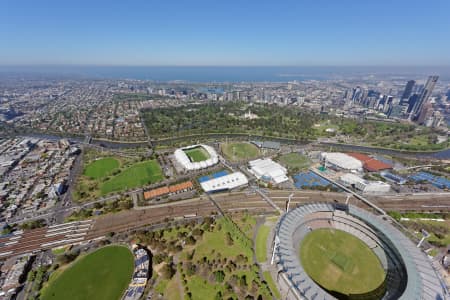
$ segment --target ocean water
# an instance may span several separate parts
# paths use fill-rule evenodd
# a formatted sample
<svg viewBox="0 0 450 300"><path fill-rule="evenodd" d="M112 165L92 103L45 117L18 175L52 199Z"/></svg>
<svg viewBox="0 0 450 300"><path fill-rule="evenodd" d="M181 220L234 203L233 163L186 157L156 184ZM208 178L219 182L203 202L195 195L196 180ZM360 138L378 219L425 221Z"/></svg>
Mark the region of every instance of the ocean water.
<svg viewBox="0 0 450 300"><path fill-rule="evenodd" d="M0 76L30 76L70 78L119 79L134 79L160 81L216 82L285 82L297 80L323 80L341 78L360 78L364 76L387 76L406 79L426 77L431 74L437 74L441 76L441 80L450 80L450 67L194 67L164 67L112 66L0 66Z"/></svg>

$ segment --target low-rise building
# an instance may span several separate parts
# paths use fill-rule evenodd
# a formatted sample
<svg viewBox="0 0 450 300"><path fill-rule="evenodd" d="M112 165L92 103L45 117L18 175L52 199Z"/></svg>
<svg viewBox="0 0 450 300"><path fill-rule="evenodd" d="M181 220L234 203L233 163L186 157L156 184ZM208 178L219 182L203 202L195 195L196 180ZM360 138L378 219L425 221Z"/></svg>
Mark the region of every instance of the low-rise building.
<svg viewBox="0 0 450 300"><path fill-rule="evenodd" d="M288 181L289 179L287 176L287 169L284 167L268 158L266 159L259 159L248 162L249 171L257 177L258 179L275 184L279 184Z"/></svg>
<svg viewBox="0 0 450 300"><path fill-rule="evenodd" d="M248 179L243 173L239 172L235 172L230 174L216 178L201 182L200 184L203 190L208 193L223 191L230 190L240 187L248 185Z"/></svg>
<svg viewBox="0 0 450 300"><path fill-rule="evenodd" d="M390 185L384 182L380 181L369 181L362 178L354 174L348 173L340 176L340 181L344 186L355 189L364 193L376 194L381 193L386 193L390 191Z"/></svg>
<svg viewBox="0 0 450 300"><path fill-rule="evenodd" d="M356 171L361 172L363 169L363 163L359 160L353 157L343 153L335 152L322 152L320 155L320 159L324 164L327 167L338 170L352 171Z"/></svg>

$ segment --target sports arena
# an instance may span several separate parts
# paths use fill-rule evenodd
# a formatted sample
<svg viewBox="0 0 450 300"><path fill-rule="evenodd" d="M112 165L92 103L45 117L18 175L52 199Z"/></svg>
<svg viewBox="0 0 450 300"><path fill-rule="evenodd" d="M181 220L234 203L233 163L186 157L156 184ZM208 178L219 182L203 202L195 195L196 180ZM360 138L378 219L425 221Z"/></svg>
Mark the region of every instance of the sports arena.
<svg viewBox="0 0 450 300"><path fill-rule="evenodd" d="M174 155L177 161L184 169L189 171L193 170L197 170L207 168L216 164L220 161L215 150L211 147L207 145L199 144L201 145L193 145L175 150Z"/></svg>
<svg viewBox="0 0 450 300"><path fill-rule="evenodd" d="M272 259L276 264L278 272L277 280L280 286L287 292L286 298L291 299L423 299L447 299L439 277L435 271L426 255L395 227L381 217L370 213L354 206L335 203L314 203L298 207L283 216L277 226L274 241L274 250ZM332 232L340 232L361 243L370 252L360 252L373 255L382 273L381 281L377 283L377 287L358 293L343 293L338 289L327 289L324 284L337 279L340 275L332 270L344 271L339 269L340 265L351 265L351 272L364 271L369 272L369 277L376 274L370 274L372 269L366 270L365 259L360 260L361 264L353 266L351 261L357 258L349 255L346 262L345 256L338 253L327 254L330 259L330 268L324 268L318 271L323 273L323 281L317 280L316 275L306 271L306 266L310 263L300 256L307 250L302 246L315 232L328 231ZM327 244L314 246L313 256L322 250L327 250ZM364 279L356 277L355 284ZM318 262L316 258L312 257L308 259ZM349 245L342 245L343 249Z"/></svg>

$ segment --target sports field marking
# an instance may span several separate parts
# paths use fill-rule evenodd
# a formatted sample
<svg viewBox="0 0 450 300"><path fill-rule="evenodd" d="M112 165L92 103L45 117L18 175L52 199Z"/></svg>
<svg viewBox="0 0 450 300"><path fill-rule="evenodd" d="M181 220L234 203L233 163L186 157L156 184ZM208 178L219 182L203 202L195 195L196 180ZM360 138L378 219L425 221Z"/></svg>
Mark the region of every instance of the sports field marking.
<svg viewBox="0 0 450 300"><path fill-rule="evenodd" d="M324 288L330 291L335 291L345 295L366 293L374 290L384 283L385 273L378 258L372 250L363 242L354 236L341 230L331 229L316 229L305 236L300 246L300 257L302 265L305 270L312 279Z"/></svg>

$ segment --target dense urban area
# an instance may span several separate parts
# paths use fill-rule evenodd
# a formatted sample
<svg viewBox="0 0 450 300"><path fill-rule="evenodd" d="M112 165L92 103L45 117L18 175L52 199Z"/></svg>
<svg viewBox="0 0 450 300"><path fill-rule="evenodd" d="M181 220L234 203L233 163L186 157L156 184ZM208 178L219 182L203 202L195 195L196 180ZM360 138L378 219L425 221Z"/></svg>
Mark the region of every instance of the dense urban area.
<svg viewBox="0 0 450 300"><path fill-rule="evenodd" d="M450 286L450 82L433 75L414 78L406 76L374 75L284 82L198 83L181 81L165 82L145 80L43 78L39 76L23 79L17 74L3 75L0 81L0 299L318 299L448 299ZM328 241L326 250L317 241Z"/></svg>

